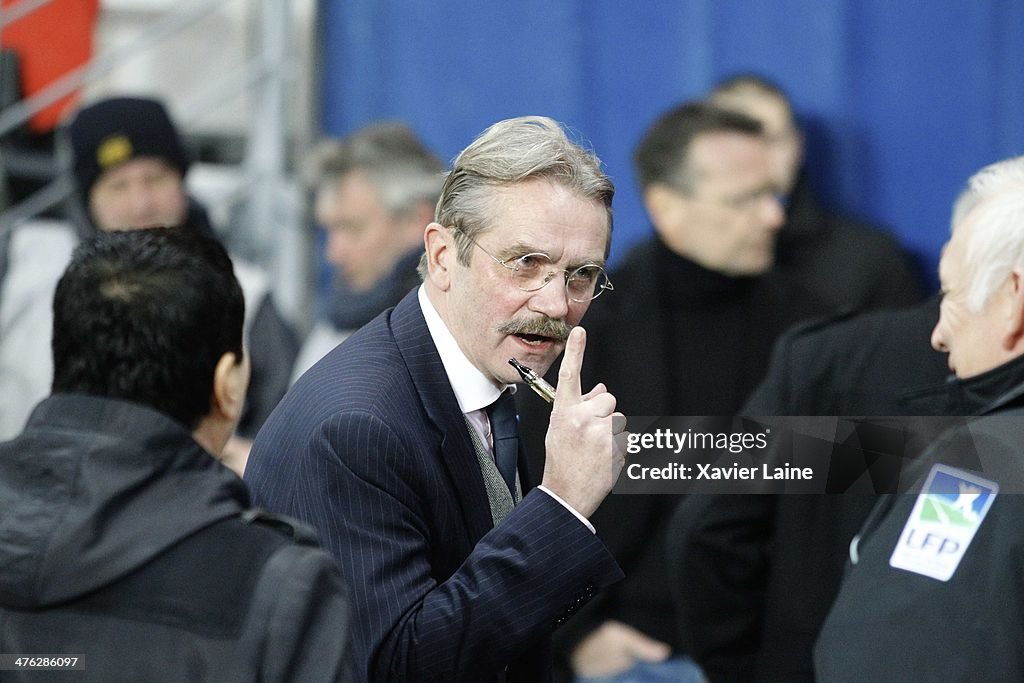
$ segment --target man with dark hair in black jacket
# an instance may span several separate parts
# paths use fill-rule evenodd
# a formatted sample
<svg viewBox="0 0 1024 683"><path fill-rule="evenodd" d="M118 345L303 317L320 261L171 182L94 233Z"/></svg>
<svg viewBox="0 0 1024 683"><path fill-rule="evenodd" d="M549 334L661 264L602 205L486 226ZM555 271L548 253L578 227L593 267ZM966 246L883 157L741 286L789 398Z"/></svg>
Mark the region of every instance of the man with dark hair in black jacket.
<svg viewBox="0 0 1024 683"><path fill-rule="evenodd" d="M611 277L615 283L617 300L597 301L587 319L588 345L583 371L587 382L602 382L615 390L619 408L628 416L735 415L767 365L774 339L793 323L826 310L772 273L776 237L784 216L769 169L767 149L760 124L746 116L700 103L683 103L663 113L649 127L634 153L634 162L654 235L631 251ZM691 644L675 637L676 613L664 580L667 526L678 497L652 494L608 496L595 514L596 526L628 578L595 599L555 635L557 652L577 677L620 676L624 681L645 671L673 680L697 680L701 674L686 658ZM546 420L537 415L539 402L525 392L519 403L526 438L539 443Z"/></svg>
<svg viewBox="0 0 1024 683"><path fill-rule="evenodd" d="M679 506L670 524L669 573L677 603L680 627L693 645L695 655L711 681L813 681L812 649L818 632L838 589L850 542L877 501L875 494L848 493L841 495L745 495L727 494L690 496ZM966 404L947 382L944 358L927 345L938 314L938 302L934 299L913 307L828 317L796 326L778 339L764 379L740 412L747 416L936 416L965 414ZM917 455L945 428L962 419L917 419L900 425L907 457Z"/></svg>
<svg viewBox="0 0 1024 683"><path fill-rule="evenodd" d="M348 674L348 611L342 579L329 555L294 541L309 541L311 533L295 523L251 510L244 483L214 459L233 432L241 413L250 374L242 333L245 304L228 255L216 241L189 229L168 228L104 234L79 246L58 286L54 302L54 393L36 407L23 433L0 448L0 653L77 657L73 678L84 680L194 680L241 681L344 680Z"/></svg>

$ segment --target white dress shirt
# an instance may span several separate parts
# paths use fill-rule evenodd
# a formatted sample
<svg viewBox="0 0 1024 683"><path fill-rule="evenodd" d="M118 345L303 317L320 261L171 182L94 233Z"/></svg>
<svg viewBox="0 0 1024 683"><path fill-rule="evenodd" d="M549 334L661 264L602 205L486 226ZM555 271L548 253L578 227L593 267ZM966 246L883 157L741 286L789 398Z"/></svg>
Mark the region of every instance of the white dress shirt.
<svg viewBox="0 0 1024 683"><path fill-rule="evenodd" d="M439 354L450 384L463 413L493 455L493 442L489 419L485 410L497 400L505 389L516 390L516 385L497 386L467 359L453 336L430 301L422 284L418 290L418 300L430 334ZM536 487L553 498L576 516L592 532L596 531L588 520L554 492L541 485Z"/></svg>

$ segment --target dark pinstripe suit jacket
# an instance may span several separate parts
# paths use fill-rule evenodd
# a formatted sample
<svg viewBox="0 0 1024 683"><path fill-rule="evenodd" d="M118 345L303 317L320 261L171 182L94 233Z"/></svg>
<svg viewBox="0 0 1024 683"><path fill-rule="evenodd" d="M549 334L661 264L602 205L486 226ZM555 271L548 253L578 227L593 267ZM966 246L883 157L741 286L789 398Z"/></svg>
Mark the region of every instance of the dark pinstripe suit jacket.
<svg viewBox="0 0 1024 683"><path fill-rule="evenodd" d="M283 400L258 435L244 475L257 505L301 518L315 526L325 547L339 560L348 583L355 613L351 631L356 678L370 681L428 681L544 680L550 675L550 633L599 590L622 575L602 543L568 511L543 491L531 490L507 518L494 529L479 465L466 425L413 291L394 308L365 326L306 373Z"/></svg>

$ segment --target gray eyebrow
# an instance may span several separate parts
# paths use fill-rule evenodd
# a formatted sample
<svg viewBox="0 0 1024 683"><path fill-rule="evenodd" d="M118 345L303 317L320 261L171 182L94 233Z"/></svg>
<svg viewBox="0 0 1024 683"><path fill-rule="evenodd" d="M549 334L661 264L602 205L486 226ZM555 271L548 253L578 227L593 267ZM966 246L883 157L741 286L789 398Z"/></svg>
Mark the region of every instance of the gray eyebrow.
<svg viewBox="0 0 1024 683"><path fill-rule="evenodd" d="M503 259L510 258L517 258L529 254L541 254L550 259L550 255L543 250L523 242L519 241L501 250L498 254L499 258Z"/></svg>
<svg viewBox="0 0 1024 683"><path fill-rule="evenodd" d="M577 264L568 264L567 269L571 271L587 266L596 266L605 269L605 264L603 260L597 261L587 261L581 262Z"/></svg>

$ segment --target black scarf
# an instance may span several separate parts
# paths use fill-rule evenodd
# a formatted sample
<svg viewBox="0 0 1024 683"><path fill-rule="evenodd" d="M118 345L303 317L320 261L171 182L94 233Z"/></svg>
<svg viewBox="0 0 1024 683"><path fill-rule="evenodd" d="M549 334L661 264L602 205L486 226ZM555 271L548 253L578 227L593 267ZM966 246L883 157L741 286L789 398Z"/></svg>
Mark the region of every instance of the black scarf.
<svg viewBox="0 0 1024 683"><path fill-rule="evenodd" d="M342 277L337 276L326 307L326 316L336 330L353 330L363 326L381 312L397 304L406 293L420 281L415 267L419 261L422 250L418 247L400 258L390 272L368 290L354 291Z"/></svg>

